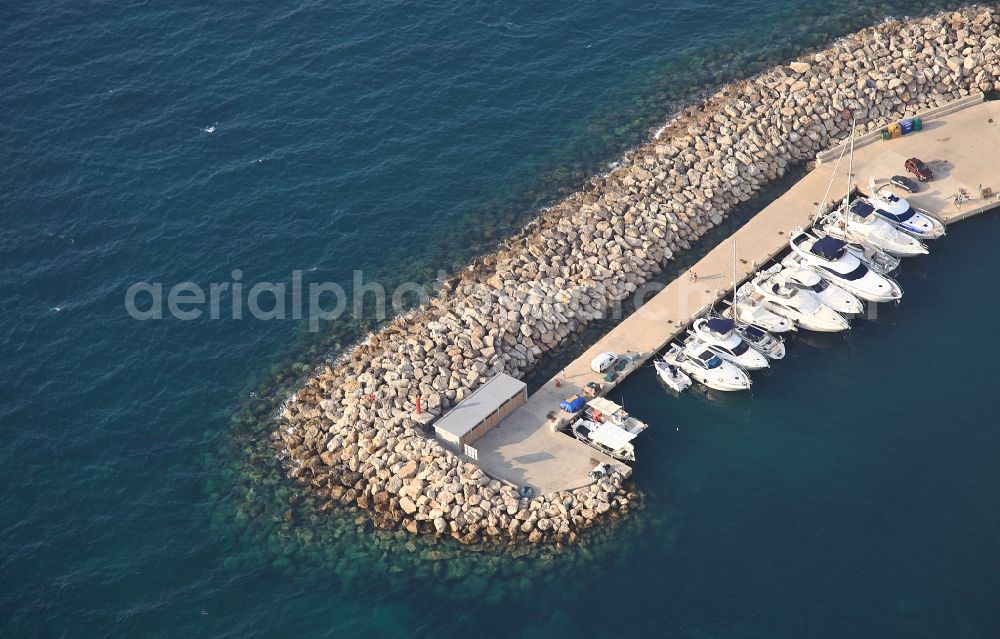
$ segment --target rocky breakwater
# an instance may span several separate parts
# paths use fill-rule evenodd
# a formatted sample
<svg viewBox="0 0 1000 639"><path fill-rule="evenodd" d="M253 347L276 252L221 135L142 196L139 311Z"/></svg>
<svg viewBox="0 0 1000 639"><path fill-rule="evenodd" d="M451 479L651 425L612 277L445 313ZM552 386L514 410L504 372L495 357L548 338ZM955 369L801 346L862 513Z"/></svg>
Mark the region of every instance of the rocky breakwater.
<svg viewBox="0 0 1000 639"><path fill-rule="evenodd" d="M1000 90L998 8L971 7L964 10L906 22L886 22L838 41L829 48L726 88L676 117L655 139L626 156L620 167L554 206L491 254L476 261L430 302L384 326L333 364L322 367L283 407L273 441L276 451L287 456L289 475L327 505L355 504L367 510L377 526L453 537L467 543L489 540L573 541L581 530L625 512L637 499L616 475L579 490L522 499L514 488L492 478L426 436L410 418L418 396L438 416L499 370L520 377L546 352L630 294L769 181L847 136L852 117L865 130L874 130L917 110L938 106L976 91Z"/></svg>

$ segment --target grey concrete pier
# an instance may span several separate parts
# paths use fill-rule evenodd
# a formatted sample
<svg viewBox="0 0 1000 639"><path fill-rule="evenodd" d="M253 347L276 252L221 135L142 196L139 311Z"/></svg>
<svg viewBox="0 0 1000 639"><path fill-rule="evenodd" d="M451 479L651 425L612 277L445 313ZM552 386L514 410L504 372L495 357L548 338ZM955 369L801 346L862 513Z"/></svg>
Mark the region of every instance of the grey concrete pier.
<svg viewBox="0 0 1000 639"><path fill-rule="evenodd" d="M519 486L529 486L542 493L573 489L592 483L588 473L599 463L614 460L556 430L570 418L559 410L559 401L583 389L588 382L601 382L607 392L669 343L729 291L732 278L732 240L739 246L736 279L742 281L785 249L790 230L807 226L833 180L832 198L842 198L846 189L848 164L846 157L837 168L838 148L820 155L827 159L649 301L566 367L558 386L555 377L530 397L527 402L476 442L479 464L488 474ZM1000 195L984 201L978 198L980 185L1000 189L1000 102L983 102L981 95L963 99L959 109L938 109L924 117L924 130L890 141L872 141L855 149L853 183L865 191L871 177L881 186L891 175L904 174L904 160L915 155L929 164L935 173L935 179L921 186L921 192L905 196L913 205L951 223L1000 206ZM607 351L640 355L613 383L604 382L601 375L591 371L589 364L597 354ZM650 429L673 427L667 414L661 420L650 418ZM963 188L973 198L956 207L955 196ZM638 463L642 463L642 438L636 441Z"/></svg>

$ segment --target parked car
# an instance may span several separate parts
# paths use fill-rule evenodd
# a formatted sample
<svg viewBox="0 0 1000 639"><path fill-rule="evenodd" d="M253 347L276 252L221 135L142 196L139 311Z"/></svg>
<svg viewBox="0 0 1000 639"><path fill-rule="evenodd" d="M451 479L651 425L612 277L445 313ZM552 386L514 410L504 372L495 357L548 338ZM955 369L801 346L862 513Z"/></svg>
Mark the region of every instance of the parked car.
<svg viewBox="0 0 1000 639"><path fill-rule="evenodd" d="M919 189L918 184L906 176L895 175L890 178L889 183L893 186L910 193L916 193Z"/></svg>
<svg viewBox="0 0 1000 639"><path fill-rule="evenodd" d="M904 165L906 170L916 176L919 181L924 182L928 181L933 178L933 173L929 167L924 162L917 158L911 158L906 160Z"/></svg>
<svg viewBox="0 0 1000 639"><path fill-rule="evenodd" d="M600 373L604 373L615 365L619 358L617 354L612 352L605 352L594 358L591 363L591 369L595 372Z"/></svg>

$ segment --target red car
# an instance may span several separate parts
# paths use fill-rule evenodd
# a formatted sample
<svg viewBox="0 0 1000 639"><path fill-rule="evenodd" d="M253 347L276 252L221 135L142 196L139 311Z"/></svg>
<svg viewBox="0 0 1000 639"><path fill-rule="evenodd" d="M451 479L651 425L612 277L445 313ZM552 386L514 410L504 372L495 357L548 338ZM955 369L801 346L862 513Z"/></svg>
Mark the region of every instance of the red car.
<svg viewBox="0 0 1000 639"><path fill-rule="evenodd" d="M919 181L926 182L933 178L933 173L929 167L924 162L917 158L911 158L906 160L904 165L906 170L916 176Z"/></svg>

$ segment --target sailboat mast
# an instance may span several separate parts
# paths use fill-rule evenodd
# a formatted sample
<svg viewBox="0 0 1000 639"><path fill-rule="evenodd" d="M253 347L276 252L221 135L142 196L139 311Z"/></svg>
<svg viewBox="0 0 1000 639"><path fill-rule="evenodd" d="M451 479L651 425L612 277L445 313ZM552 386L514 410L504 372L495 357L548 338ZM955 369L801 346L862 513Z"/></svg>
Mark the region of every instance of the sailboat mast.
<svg viewBox="0 0 1000 639"><path fill-rule="evenodd" d="M735 324L737 318L736 306L737 304L737 251L736 240L734 236L733 243L733 293L732 314L732 318Z"/></svg>
<svg viewBox="0 0 1000 639"><path fill-rule="evenodd" d="M856 127L856 118L852 118L852 127L850 135L850 147L849 164L847 174L847 189L845 199L843 214L843 221L846 234L847 224L847 214L849 206L849 199L850 199L853 170L854 138Z"/></svg>

